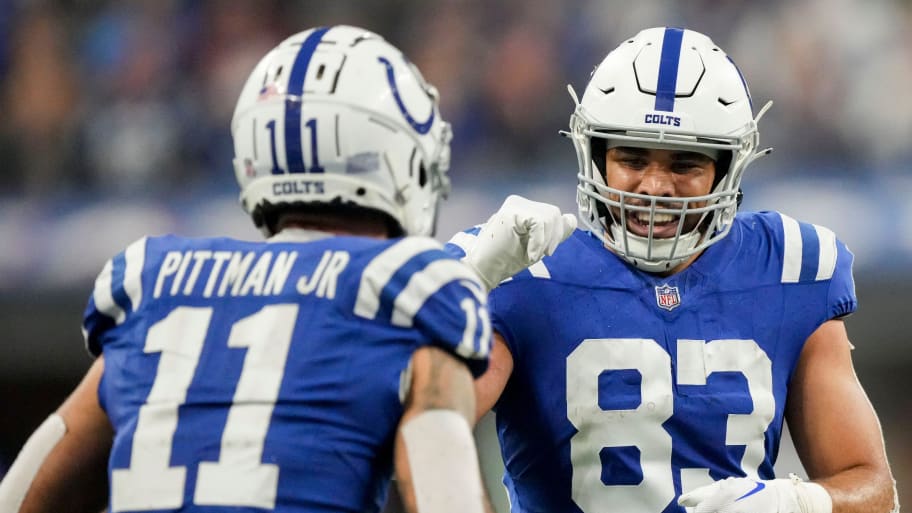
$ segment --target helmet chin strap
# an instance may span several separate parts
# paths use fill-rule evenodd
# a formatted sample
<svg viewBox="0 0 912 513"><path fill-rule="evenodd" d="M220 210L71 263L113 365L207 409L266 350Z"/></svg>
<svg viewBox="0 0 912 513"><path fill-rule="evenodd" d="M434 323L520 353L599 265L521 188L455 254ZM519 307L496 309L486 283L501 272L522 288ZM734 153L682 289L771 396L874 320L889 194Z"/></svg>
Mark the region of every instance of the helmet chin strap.
<svg viewBox="0 0 912 513"><path fill-rule="evenodd" d="M610 227L612 241L617 254L629 263L644 271L652 273L663 272L673 268L686 260L699 242L702 234L698 228L686 234L682 234L679 238L657 239L652 239L651 254L650 250L649 239L629 232L624 233L622 227L614 222ZM673 256L673 249L675 254L682 254L685 256ZM652 255L650 259L646 260L647 253ZM626 252L624 242L626 237Z"/></svg>

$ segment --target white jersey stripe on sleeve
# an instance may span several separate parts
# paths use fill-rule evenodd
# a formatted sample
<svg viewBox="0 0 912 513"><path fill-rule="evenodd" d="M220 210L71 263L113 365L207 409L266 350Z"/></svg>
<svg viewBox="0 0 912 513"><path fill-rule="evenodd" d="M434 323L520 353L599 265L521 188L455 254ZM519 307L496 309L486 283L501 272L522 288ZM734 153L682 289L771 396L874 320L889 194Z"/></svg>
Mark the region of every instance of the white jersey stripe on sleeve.
<svg viewBox="0 0 912 513"><path fill-rule="evenodd" d="M355 314L364 318L373 319L379 310L381 292L402 265L417 254L434 249L439 249L442 245L430 238L405 238L388 248L375 257L363 270L354 309Z"/></svg>
<svg viewBox="0 0 912 513"><path fill-rule="evenodd" d="M413 274L405 287L395 299L394 310L391 321L394 326L411 327L415 315L428 298L448 283L459 280L477 281L476 277L472 270L460 262L449 259L441 259L431 263L422 270ZM469 289L477 294L477 290L473 287Z"/></svg>
<svg viewBox="0 0 912 513"><path fill-rule="evenodd" d="M485 356L489 355L492 341L492 328L489 314L487 309L481 309L479 313L482 324L482 335L480 340L481 346L479 350L480 354Z"/></svg>
<svg viewBox="0 0 912 513"><path fill-rule="evenodd" d="M118 325L125 319L125 313L121 307L116 304L112 294L112 277L113 265L112 260L108 260L96 280L93 295L93 299L97 310L101 313L114 319Z"/></svg>
<svg viewBox="0 0 912 513"><path fill-rule="evenodd" d="M125 251L125 260L126 266L124 276L124 289L131 302L132 311L137 311L141 303L142 295L142 271L143 269L147 238L144 237L129 246Z"/></svg>
<svg viewBox="0 0 912 513"><path fill-rule="evenodd" d="M819 257L817 273L815 279L816 281L827 280L832 278L836 265L837 255L836 238L834 232L823 226L813 225L817 233L819 244Z"/></svg>
<svg viewBox="0 0 912 513"><path fill-rule="evenodd" d="M528 268L533 277L540 278L550 279L551 277L550 273L547 267L543 262L544 261L539 260L533 264Z"/></svg>
<svg viewBox="0 0 912 513"><path fill-rule="evenodd" d="M780 214L783 223L784 243L784 252L783 265L781 279L781 283L797 283L800 277L802 261L803 244L799 225L796 220L784 214Z"/></svg>
<svg viewBox="0 0 912 513"><path fill-rule="evenodd" d="M476 352L475 335L479 319L475 312L475 307L471 300L467 298L462 301L461 306L466 313L466 325L464 330L462 339L456 349L457 353L464 357L469 358Z"/></svg>
<svg viewBox="0 0 912 513"><path fill-rule="evenodd" d="M468 250L476 244L477 235L472 234L465 232L459 232L452 237L447 243L452 244L460 248L464 253L468 254Z"/></svg>

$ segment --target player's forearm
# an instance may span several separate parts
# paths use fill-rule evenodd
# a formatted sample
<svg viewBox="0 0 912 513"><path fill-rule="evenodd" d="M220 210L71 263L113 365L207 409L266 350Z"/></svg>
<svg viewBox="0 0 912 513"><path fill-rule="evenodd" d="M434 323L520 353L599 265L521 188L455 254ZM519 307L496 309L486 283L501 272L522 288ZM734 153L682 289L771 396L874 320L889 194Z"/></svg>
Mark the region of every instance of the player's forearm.
<svg viewBox="0 0 912 513"><path fill-rule="evenodd" d="M865 466L860 466L846 470L835 475L815 481L823 486L832 497L833 507L832 513L889 513L897 510L895 482L889 470L884 468Z"/></svg>
<svg viewBox="0 0 912 513"><path fill-rule="evenodd" d="M84 439L69 429L61 414L53 414L37 429L23 448L0 487L0 510L4 513L47 513L65 511L101 511L106 503L106 460L104 450L95 450L96 440Z"/></svg>
<svg viewBox="0 0 912 513"><path fill-rule="evenodd" d="M476 450L470 424L475 407L472 378L466 366L444 351L433 347L424 347L415 352L412 359L411 383L404 403L405 409L398 429L394 454L397 480L407 513L482 513L490 509L484 496Z"/></svg>
<svg viewBox="0 0 912 513"><path fill-rule="evenodd" d="M106 468L106 459L91 461L81 461L70 458L55 459L45 466L36 478L25 498L19 513L56 513L64 511L83 512L94 512L103 511L107 503ZM60 476L71 476L66 479Z"/></svg>
<svg viewBox="0 0 912 513"><path fill-rule="evenodd" d="M395 450L396 472L404 505L408 513L490 513L490 506L482 484L476 449L468 419L457 411L445 409L433 409L422 411L404 420L399 429Z"/></svg>
<svg viewBox="0 0 912 513"><path fill-rule="evenodd" d="M80 384L57 411L33 435L20 454L4 485L11 476L18 476L8 489L0 493L0 510L6 513L7 509L21 513L35 513L69 511L98 511L104 508L107 500L107 461L113 437L113 432L106 416L98 403L97 391L103 370L104 359L99 357ZM12 492L13 498L21 501L21 508L9 507L7 492Z"/></svg>

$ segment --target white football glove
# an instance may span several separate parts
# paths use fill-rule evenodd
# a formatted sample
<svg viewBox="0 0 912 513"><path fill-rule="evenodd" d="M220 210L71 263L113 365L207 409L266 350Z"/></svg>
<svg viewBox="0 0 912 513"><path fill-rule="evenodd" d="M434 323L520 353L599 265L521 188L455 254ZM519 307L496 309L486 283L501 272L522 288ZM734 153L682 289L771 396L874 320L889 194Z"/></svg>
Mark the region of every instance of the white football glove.
<svg viewBox="0 0 912 513"><path fill-rule="evenodd" d="M578 224L574 214L562 214L559 208L551 204L532 201L517 195L509 195L498 211L483 224L476 238L468 244L461 244L466 253L462 261L474 270L489 291L505 279L509 278L554 252L557 246L572 234Z"/></svg>
<svg viewBox="0 0 912 513"><path fill-rule="evenodd" d="M730 477L696 489L679 497L678 501L679 505L691 508L693 513L832 513L832 500L827 491L819 484L803 481L792 473L788 479L758 480Z"/></svg>

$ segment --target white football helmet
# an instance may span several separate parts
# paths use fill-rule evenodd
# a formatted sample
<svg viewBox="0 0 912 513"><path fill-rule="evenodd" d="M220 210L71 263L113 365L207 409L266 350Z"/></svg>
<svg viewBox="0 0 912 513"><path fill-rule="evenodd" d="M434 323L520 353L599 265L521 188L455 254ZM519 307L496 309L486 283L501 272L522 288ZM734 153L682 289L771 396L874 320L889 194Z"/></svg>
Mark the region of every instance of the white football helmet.
<svg viewBox="0 0 912 513"><path fill-rule="evenodd" d="M594 71L580 102L571 87L570 92L576 104L570 123L570 134L576 150L579 165L577 196L581 221L610 248L631 264L649 272L660 272L670 269L727 235L740 201L739 187L744 169L757 157L770 153L770 148L757 153L758 137L757 121L771 104L767 104L754 119L748 86L733 61L705 35L686 29L659 27L644 30L612 51ZM616 146L687 150L707 154L716 161L715 185L710 195L688 198L672 198L630 193L606 186L604 178L605 150ZM654 238L655 214L674 215L677 220L676 236L669 238ZM641 236L627 231L626 216L632 211L649 213L649 235ZM684 233L685 215L701 215L697 228Z"/></svg>
<svg viewBox="0 0 912 513"><path fill-rule="evenodd" d="M417 68L396 48L375 33L349 26L311 29L291 36L267 54L257 65L244 86L233 115L234 166L243 208L268 237L273 229L267 220L275 208L294 204L317 205L347 205L377 210L390 216L406 235L433 235L439 201L449 190L450 125L440 117L437 90L425 82Z"/></svg>

